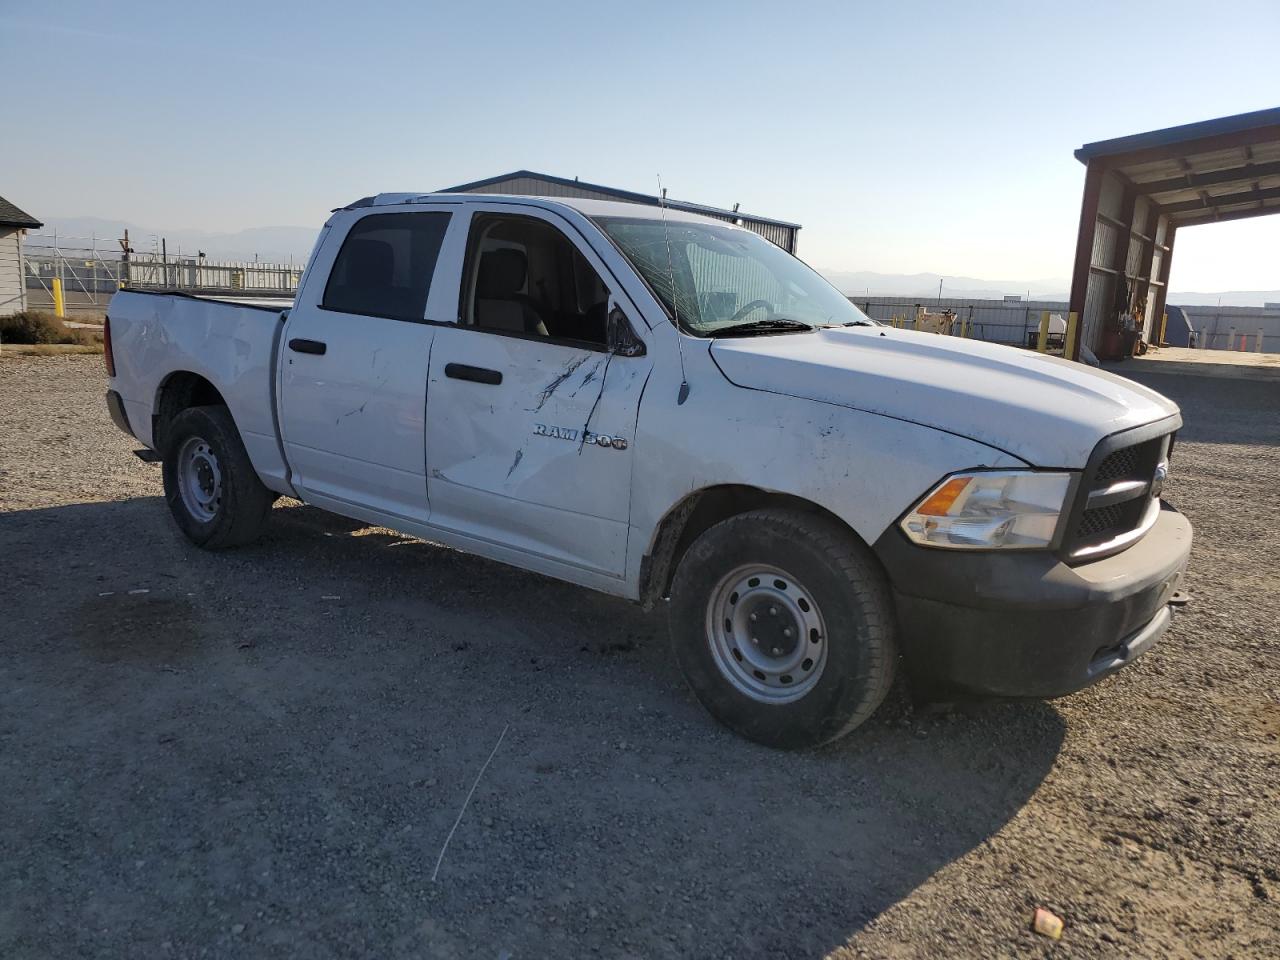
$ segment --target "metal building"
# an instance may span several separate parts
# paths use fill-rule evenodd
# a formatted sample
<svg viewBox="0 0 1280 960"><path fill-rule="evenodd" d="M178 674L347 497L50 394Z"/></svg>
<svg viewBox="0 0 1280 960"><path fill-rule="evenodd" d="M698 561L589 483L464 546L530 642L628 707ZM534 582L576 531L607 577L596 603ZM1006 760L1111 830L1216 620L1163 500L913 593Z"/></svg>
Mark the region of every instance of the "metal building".
<svg viewBox="0 0 1280 960"><path fill-rule="evenodd" d="M620 201L655 206L660 204L660 197L524 170L455 186L436 192L451 193L486 193L531 196L588 198ZM695 203L668 199L666 204L671 208L703 215L745 227L793 254L797 251L798 224Z"/></svg>
<svg viewBox="0 0 1280 960"><path fill-rule="evenodd" d="M1101 356L1118 356L1122 316L1136 314L1138 331L1148 340L1157 339L1166 304L1167 286L1177 231L1196 225L1280 213L1280 108L1274 108L1083 145L1074 155L1087 166L1069 307L1082 319L1070 354L1077 358L1082 341Z"/></svg>
<svg viewBox="0 0 1280 960"><path fill-rule="evenodd" d="M43 224L0 196L0 315L8 315L26 310L26 295L23 259L23 237L27 229L39 229Z"/></svg>

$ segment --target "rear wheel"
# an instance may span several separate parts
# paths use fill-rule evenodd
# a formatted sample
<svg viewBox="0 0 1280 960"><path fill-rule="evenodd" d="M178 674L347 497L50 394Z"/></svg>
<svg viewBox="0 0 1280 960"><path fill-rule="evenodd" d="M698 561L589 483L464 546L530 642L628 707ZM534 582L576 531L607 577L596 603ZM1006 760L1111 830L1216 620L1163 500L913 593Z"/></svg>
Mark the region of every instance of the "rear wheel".
<svg viewBox="0 0 1280 960"><path fill-rule="evenodd" d="M274 497L261 483L249 459L229 411L223 406L190 407L176 416L166 431L163 470L165 495L172 514L182 532L195 544L211 550L243 545L257 538L266 522Z"/></svg>
<svg viewBox="0 0 1280 960"><path fill-rule="evenodd" d="M708 529L691 545L677 568L671 594L670 629L677 660L698 699L718 720L749 739L774 747L807 747L837 739L865 721L883 700L892 683L897 660L891 600L882 572L865 547L836 523L819 515L789 510L763 510L732 517Z"/></svg>

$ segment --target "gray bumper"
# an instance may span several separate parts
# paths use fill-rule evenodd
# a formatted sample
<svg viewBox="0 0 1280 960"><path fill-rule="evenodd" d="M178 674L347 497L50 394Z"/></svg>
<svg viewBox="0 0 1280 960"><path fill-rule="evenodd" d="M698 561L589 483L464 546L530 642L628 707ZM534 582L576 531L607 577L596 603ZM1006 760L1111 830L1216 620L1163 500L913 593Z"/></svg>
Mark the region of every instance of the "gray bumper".
<svg viewBox="0 0 1280 960"><path fill-rule="evenodd" d="M1054 697L1076 691L1124 667L1156 642L1171 622L1169 602L1184 574L1192 538L1191 525L1181 514L1164 504L1157 522L1144 538L1123 552L1092 563L1069 566L1048 552L1002 553L968 553L922 548L908 542L894 527L875 546L893 584L903 653L910 673L932 683L976 693L1010 696Z"/></svg>

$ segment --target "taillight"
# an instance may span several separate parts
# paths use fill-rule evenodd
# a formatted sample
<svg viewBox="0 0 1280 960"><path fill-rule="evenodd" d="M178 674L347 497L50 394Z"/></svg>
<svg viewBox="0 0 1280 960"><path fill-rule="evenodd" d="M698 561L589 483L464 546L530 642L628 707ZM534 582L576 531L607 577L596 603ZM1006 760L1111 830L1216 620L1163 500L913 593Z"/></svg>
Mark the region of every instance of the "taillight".
<svg viewBox="0 0 1280 960"><path fill-rule="evenodd" d="M104 321L103 334L104 356L104 360L107 372L109 377L114 378L116 374L115 371L112 347L110 324L110 320L107 316Z"/></svg>

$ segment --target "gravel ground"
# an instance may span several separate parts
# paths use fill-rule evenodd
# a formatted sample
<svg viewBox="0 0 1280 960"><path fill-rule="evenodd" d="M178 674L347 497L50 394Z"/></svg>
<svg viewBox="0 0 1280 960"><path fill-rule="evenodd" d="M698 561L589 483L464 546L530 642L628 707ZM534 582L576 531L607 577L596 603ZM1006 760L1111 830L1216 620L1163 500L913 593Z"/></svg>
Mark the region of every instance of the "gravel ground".
<svg viewBox="0 0 1280 960"><path fill-rule="evenodd" d="M1188 589L1196 596L1158 647L1121 675L1063 701L973 704L950 712L913 713L900 697L867 727L830 749L789 755L753 746L719 729L687 694L669 656L661 622L622 602L282 501L261 544L229 554L205 554L180 539L162 503L158 468L140 463L104 414L100 358L0 359L0 555L6 560L0 596L0 957L609 957L1274 956L1280 903L1280 385L1153 375L1143 379L1182 402L1186 421L1167 494L1197 525ZM1056 944L1028 931L1036 905L1061 914L1067 931ZM506 730L433 879L440 850L479 771Z"/></svg>

